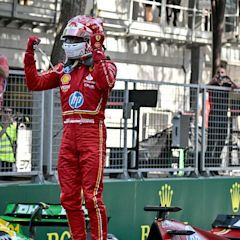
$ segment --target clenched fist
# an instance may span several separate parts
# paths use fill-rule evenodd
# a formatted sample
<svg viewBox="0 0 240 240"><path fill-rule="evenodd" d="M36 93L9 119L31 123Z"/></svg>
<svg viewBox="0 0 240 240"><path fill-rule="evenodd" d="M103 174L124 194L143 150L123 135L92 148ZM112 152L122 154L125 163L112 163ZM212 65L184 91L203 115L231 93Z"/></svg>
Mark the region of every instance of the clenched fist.
<svg viewBox="0 0 240 240"><path fill-rule="evenodd" d="M103 46L103 43L105 38L104 33L96 33L92 35L90 40L92 49L95 50L102 50Z"/></svg>
<svg viewBox="0 0 240 240"><path fill-rule="evenodd" d="M39 44L40 40L39 37L32 35L34 36L30 36L28 40L27 47L26 51L30 53L33 53L34 51L34 45L35 45Z"/></svg>

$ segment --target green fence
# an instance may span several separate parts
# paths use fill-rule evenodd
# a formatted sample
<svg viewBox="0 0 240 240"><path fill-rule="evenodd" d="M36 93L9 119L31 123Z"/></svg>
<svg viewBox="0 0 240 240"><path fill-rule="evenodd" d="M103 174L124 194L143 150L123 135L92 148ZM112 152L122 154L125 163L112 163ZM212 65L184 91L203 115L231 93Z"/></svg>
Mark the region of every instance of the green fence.
<svg viewBox="0 0 240 240"><path fill-rule="evenodd" d="M109 224L109 231L121 240L145 240L151 223L156 213L143 212L144 206L148 204L157 205L161 204L165 205L180 206L184 211L170 215L170 218L176 218L183 221L188 222L201 228L210 229L213 221L217 214L239 214L240 194L240 182L239 178L216 178L180 179L169 179L123 180L105 181L104 199L107 207L108 214L111 218ZM3 214L8 202L20 202L35 203L40 202L55 203L59 203L59 196L60 192L58 184L24 184L14 185L0 185L0 214ZM37 240L67 240L69 235L66 227L37 227ZM28 229L25 227L21 230L26 234Z"/></svg>

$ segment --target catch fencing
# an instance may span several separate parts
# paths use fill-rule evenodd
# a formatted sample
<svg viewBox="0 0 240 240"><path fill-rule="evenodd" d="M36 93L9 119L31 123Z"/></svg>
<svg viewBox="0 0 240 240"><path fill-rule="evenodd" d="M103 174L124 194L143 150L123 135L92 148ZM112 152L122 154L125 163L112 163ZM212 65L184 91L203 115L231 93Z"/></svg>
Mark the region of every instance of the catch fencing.
<svg viewBox="0 0 240 240"><path fill-rule="evenodd" d="M128 79L118 79L117 84L110 95L107 106L105 123L107 127L107 155L105 165L105 177L120 178L162 176L186 176L193 175L197 176L201 174L208 175L212 172L218 172L224 175L230 175L239 170L240 136L240 120L239 116L240 110L240 91L227 88L198 84L183 84L152 81L140 81ZM24 76L20 72L12 71L9 78L7 90L5 94L5 107L13 109L13 118L17 125L17 139L16 162L12 164L1 161L1 167L0 176L28 176L33 177L38 181L50 180L58 181L57 172L57 166L58 152L62 134L61 107L59 93L59 89L42 92L28 92L24 82ZM209 112L211 102L215 104L215 114Z"/></svg>
<svg viewBox="0 0 240 240"><path fill-rule="evenodd" d="M4 94L4 107L1 113L1 130L13 124L16 124L16 139L8 135L7 131L0 134L1 138L0 144L1 148L0 155L0 160L2 157L5 149L2 140L3 136L10 140L12 146L16 144L16 148L14 153L16 161L12 163L5 161L0 161L1 167L0 176L18 176L25 177L31 176L38 181L43 181L43 173L42 169L43 163L43 128L44 120L43 122L44 110L44 103L43 92L37 92L33 93L28 91L24 81L24 76L22 71L11 71L8 81L6 91ZM6 113L10 109L13 113Z"/></svg>

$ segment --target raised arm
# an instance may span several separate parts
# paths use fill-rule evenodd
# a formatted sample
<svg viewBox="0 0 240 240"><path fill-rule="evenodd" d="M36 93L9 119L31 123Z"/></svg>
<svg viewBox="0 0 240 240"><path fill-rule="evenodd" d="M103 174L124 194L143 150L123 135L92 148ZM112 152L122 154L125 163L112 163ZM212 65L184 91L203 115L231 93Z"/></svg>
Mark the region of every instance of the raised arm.
<svg viewBox="0 0 240 240"><path fill-rule="evenodd" d="M97 74L97 87L102 90L108 90L113 88L116 80L117 69L114 63L105 55L103 45L104 38L104 34L102 33L96 33L91 36L91 44L93 57L94 67L94 73L92 74Z"/></svg>
<svg viewBox="0 0 240 240"><path fill-rule="evenodd" d="M30 36L28 40L27 47L24 59L24 67L26 83L29 90L35 91L39 91L44 90L55 88L59 85L59 75L57 72L61 71L62 67L63 67L62 64L58 64L53 68L45 72L41 73L37 72L34 56L34 45L38 44L40 41L38 37L36 36Z"/></svg>

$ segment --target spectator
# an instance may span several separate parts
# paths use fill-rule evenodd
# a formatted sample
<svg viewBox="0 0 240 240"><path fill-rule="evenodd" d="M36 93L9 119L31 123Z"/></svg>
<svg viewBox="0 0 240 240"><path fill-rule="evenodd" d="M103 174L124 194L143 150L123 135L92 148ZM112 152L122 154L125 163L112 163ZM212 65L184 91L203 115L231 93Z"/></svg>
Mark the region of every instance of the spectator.
<svg viewBox="0 0 240 240"><path fill-rule="evenodd" d="M166 13L167 23L170 24L170 21L173 15L173 26L177 26L178 14L179 16L180 9L176 8L174 8L166 7ZM167 4L170 5L180 6L181 2L181 0L167 0Z"/></svg>
<svg viewBox="0 0 240 240"><path fill-rule="evenodd" d="M12 111L12 109L6 108L3 107L4 93L6 89L7 81L8 75L9 77L9 66L7 58L4 55L0 55L0 159L1 171L12 171L12 166L14 162L15 164L16 158L15 160L16 150L16 141L17 129L17 125L13 118Z"/></svg>
<svg viewBox="0 0 240 240"><path fill-rule="evenodd" d="M17 130L17 124L14 120L12 113L12 109L8 108L4 108L0 113L0 155L1 167L1 171L12 171L13 163L17 162L15 157L16 155L16 150Z"/></svg>
<svg viewBox="0 0 240 240"><path fill-rule="evenodd" d="M26 76L26 82L29 89L35 91L40 91L60 87L62 110L62 116L64 128L60 149L58 163L58 173L61 190L61 203L66 211L73 240L86 239L86 227L84 215L82 208L82 203L81 190L84 193L85 205L87 209L91 227L91 240L107 240L107 219L105 206L102 198L103 184L103 173L106 154L106 130L104 122L104 114L109 93L115 84L116 74L116 65L105 55L103 43L104 38L103 24L101 20L97 18L84 16L76 16L69 21L63 32L63 48L67 59L65 63L60 63L48 71L40 74L37 71L34 58L34 44L38 44L39 40L37 36L31 36L28 41L27 48L24 60L24 68Z"/></svg>
<svg viewBox="0 0 240 240"><path fill-rule="evenodd" d="M212 89L208 91L209 93L210 108L208 124L208 131L207 148L205 158L205 163L206 167L220 167L221 163L221 159L220 157L226 140L228 129L228 116L227 116L229 105L228 106L229 95L229 91ZM239 88L239 85L232 81L230 77L226 75L226 67L222 64L217 70L216 74L208 84L209 85L223 87ZM218 171L213 171L212 174L218 174Z"/></svg>
<svg viewBox="0 0 240 240"><path fill-rule="evenodd" d="M153 5L151 4L146 4L145 7L145 18L147 22L152 22L153 20ZM160 23L161 10L161 6L158 6L158 8L159 14L158 12L159 17L159 21ZM157 0L155 1L161 4L161 0ZM152 1L154 0L150 0L148 1Z"/></svg>

